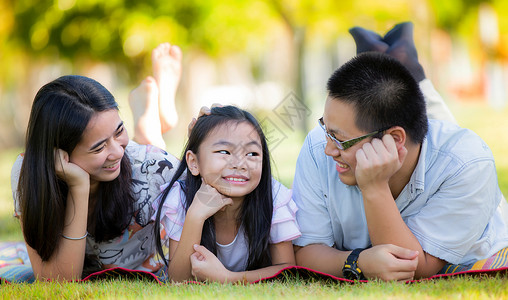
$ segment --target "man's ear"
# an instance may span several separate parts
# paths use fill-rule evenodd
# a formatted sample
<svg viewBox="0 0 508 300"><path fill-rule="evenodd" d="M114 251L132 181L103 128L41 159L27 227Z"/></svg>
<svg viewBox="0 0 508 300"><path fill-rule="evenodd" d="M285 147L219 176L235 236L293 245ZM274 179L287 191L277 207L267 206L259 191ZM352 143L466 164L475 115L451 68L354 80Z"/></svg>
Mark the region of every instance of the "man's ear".
<svg viewBox="0 0 508 300"><path fill-rule="evenodd" d="M386 131L386 134L390 134L393 138L397 146L397 149L401 149L400 148L405 146L407 137L405 130L402 127L398 126L394 126Z"/></svg>
<svg viewBox="0 0 508 300"><path fill-rule="evenodd" d="M187 163L188 168L192 174L192 175L196 176L200 174L197 157L197 155L190 150L188 150L185 155L185 159Z"/></svg>

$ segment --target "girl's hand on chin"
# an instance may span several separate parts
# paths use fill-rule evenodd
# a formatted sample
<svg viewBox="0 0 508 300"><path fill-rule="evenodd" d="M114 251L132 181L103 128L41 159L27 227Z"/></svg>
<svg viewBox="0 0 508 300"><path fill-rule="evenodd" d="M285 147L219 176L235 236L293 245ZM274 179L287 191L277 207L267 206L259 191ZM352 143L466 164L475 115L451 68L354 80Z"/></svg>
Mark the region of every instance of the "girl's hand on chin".
<svg viewBox="0 0 508 300"><path fill-rule="evenodd" d="M189 209L189 212L196 215L204 220L212 216L220 210L224 208L228 205L232 205L233 203L232 199L225 196L221 194L213 187L207 184L203 181L200 188L196 193L194 197L193 201Z"/></svg>
<svg viewBox="0 0 508 300"><path fill-rule="evenodd" d="M202 281L206 280L224 283L228 281L230 271L228 271L215 255L203 246L199 245L194 245L195 252L190 256L191 266L192 268L191 273L197 280Z"/></svg>
<svg viewBox="0 0 508 300"><path fill-rule="evenodd" d="M90 184L90 178L89 174L80 167L74 163L70 162L70 158L69 154L65 151L61 149L55 149L55 171L58 177L67 183L69 188L82 186Z"/></svg>

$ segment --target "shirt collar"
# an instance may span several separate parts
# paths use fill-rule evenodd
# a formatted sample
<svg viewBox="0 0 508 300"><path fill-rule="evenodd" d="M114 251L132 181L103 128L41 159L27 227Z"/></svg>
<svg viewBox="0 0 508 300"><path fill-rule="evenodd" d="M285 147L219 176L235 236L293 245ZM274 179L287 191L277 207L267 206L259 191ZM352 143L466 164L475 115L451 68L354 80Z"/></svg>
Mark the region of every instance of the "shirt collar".
<svg viewBox="0 0 508 300"><path fill-rule="evenodd" d="M421 150L419 155L418 162L411 176L409 181L403 189L395 201L400 212L408 205L413 202L416 197L424 191L425 176L426 156L428 145L427 139L425 138L421 145Z"/></svg>

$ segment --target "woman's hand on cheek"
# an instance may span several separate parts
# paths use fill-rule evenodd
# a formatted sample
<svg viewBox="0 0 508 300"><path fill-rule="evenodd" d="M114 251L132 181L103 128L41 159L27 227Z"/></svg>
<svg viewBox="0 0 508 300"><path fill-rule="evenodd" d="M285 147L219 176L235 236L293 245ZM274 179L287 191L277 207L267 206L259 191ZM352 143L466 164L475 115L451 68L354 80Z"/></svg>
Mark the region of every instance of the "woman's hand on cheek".
<svg viewBox="0 0 508 300"><path fill-rule="evenodd" d="M211 108L212 108L217 107L222 107L223 105L216 103L214 103L210 108L206 106L202 106L198 114L198 118L205 115L210 115L211 113ZM196 117L195 119L194 117L189 124L188 127L188 136L190 136L192 130L197 121Z"/></svg>
<svg viewBox="0 0 508 300"><path fill-rule="evenodd" d="M196 193L193 200L188 212L204 220L214 215L215 213L224 208L228 205L232 205L233 202L231 198L226 197L218 192L215 188L209 185L204 182L202 182L200 189Z"/></svg>
<svg viewBox="0 0 508 300"><path fill-rule="evenodd" d="M70 162L70 158L69 154L65 151L61 149L55 149L55 171L57 176L64 181L65 181L70 188L77 187L85 185L89 185L90 179L89 174L80 167L74 163Z"/></svg>
<svg viewBox="0 0 508 300"><path fill-rule="evenodd" d="M190 256L191 266L192 268L191 273L197 280L202 281L206 280L224 283L228 281L230 271L228 271L215 255L203 246L199 245L194 245L195 252Z"/></svg>

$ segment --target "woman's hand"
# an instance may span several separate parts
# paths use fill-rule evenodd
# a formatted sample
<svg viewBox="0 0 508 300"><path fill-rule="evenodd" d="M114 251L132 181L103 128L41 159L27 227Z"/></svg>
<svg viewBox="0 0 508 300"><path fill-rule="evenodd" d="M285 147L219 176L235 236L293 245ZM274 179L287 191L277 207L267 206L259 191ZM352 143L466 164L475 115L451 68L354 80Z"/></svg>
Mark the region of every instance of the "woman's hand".
<svg viewBox="0 0 508 300"><path fill-rule="evenodd" d="M190 256L190 258L192 269L191 273L197 280L202 281L206 281L204 280L226 283L231 276L230 275L231 272L224 267L224 266L215 255L203 246L199 245L194 245L195 252Z"/></svg>
<svg viewBox="0 0 508 300"><path fill-rule="evenodd" d="M80 167L74 163L70 162L70 158L69 154L65 151L61 149L55 149L55 171L58 177L66 182L69 188L78 187L85 185L89 185L90 180L89 178L89 174Z"/></svg>
<svg viewBox="0 0 508 300"><path fill-rule="evenodd" d="M199 189L195 195L192 203L187 214L191 214L193 216L197 216L200 220L205 220L212 216L220 210L225 208L226 205L232 205L233 203L232 199L225 196L220 193L213 187L207 184L203 181Z"/></svg>
<svg viewBox="0 0 508 300"><path fill-rule="evenodd" d="M210 109L206 106L202 106L198 114L198 117L196 118L193 118L189 124L188 127L188 136L190 136L192 130L197 121L197 118L202 117L200 116L206 115L210 115L211 113L211 108L212 108L217 107L222 107L223 105L217 103L213 103Z"/></svg>

